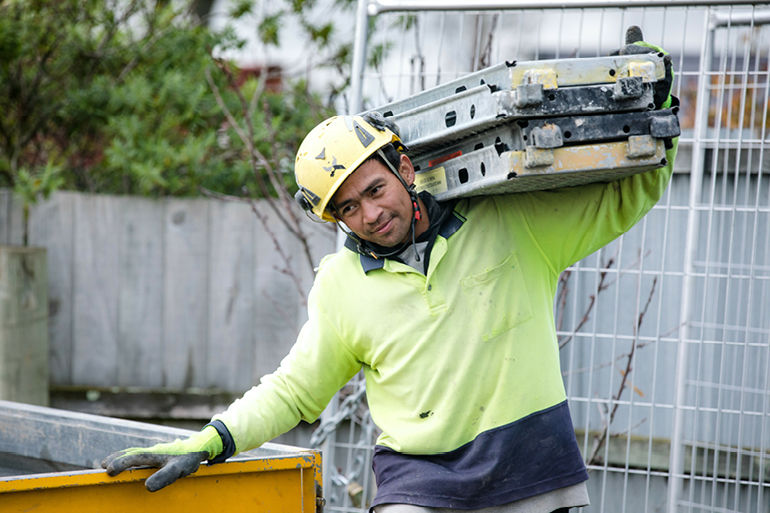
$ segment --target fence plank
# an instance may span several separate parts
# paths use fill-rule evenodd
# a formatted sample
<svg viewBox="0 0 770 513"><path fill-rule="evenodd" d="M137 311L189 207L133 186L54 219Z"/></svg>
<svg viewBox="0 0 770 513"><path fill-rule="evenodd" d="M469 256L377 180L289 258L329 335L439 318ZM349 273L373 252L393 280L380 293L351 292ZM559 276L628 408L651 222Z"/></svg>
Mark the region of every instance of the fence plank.
<svg viewBox="0 0 770 513"><path fill-rule="evenodd" d="M48 364L48 341L47 268L45 248L32 248L15 245L1 245L0 250L0 397L4 400L23 402L47 406L49 377Z"/></svg>
<svg viewBox="0 0 770 513"><path fill-rule="evenodd" d="M261 376L274 371L286 355L293 344L301 326L297 321L302 298L290 276L281 272L288 265L283 256L277 251L271 235L276 238L292 269L296 269L296 264L300 262L299 245L295 239L282 228L279 221L264 201L260 202L258 206L260 212L268 219L267 228L259 221L255 223L255 235L254 239L256 262L254 293L254 318L258 328L255 334L256 353L255 362L255 384ZM304 294L309 290L309 285L305 285Z"/></svg>
<svg viewBox="0 0 770 513"><path fill-rule="evenodd" d="M14 198L13 191L8 189L0 190L0 244L17 245L23 243L23 211L21 202Z"/></svg>
<svg viewBox="0 0 770 513"><path fill-rule="evenodd" d="M209 200L171 200L166 203L165 214L164 271L164 306L163 359L164 378L163 386L175 389L184 389L192 386L206 387L206 369L208 326L208 289Z"/></svg>
<svg viewBox="0 0 770 513"><path fill-rule="evenodd" d="M82 197L79 193L59 192L51 196L49 200L42 201L30 210L29 231L29 245L47 247L48 259L49 347L49 366L51 385L65 385L73 382L72 368L73 350L73 289L74 228L75 202Z"/></svg>
<svg viewBox="0 0 770 513"><path fill-rule="evenodd" d="M76 383L100 386L114 386L118 362L117 339L119 284L119 256L122 204L123 198L107 196L80 195L75 203L74 291L73 332L73 379Z"/></svg>
<svg viewBox="0 0 770 513"><path fill-rule="evenodd" d="M254 355L254 320L252 315L254 258L253 239L254 216L247 205L221 202L213 202L210 207L211 230L209 284L208 386L229 390L245 390L251 387Z"/></svg>
<svg viewBox="0 0 770 513"><path fill-rule="evenodd" d="M0 244L4 245L9 244L8 235L11 219L10 205L11 201L11 191L6 189L4 190L0 190Z"/></svg>
<svg viewBox="0 0 770 513"><path fill-rule="evenodd" d="M116 384L126 386L162 387L163 382L161 353L163 333L163 258L164 205L163 201L141 198L132 198L124 204L120 246L118 351L119 361Z"/></svg>
<svg viewBox="0 0 770 513"><path fill-rule="evenodd" d="M127 386L183 388L191 387L215 387L240 392L256 383L261 376L274 370L289 350L307 313L292 278L280 272L286 265L267 232L247 206L201 200L157 200L60 192L30 209L30 244L47 247L49 255L50 361L51 384L58 386ZM271 215L270 226L303 282L303 294L307 293L313 280L299 245ZM331 237L314 233L310 240L317 258L334 248ZM0 212L5 213L10 205L10 191L0 191ZM8 225L8 215L1 216L0 224ZM310 232L320 228L308 222Z"/></svg>

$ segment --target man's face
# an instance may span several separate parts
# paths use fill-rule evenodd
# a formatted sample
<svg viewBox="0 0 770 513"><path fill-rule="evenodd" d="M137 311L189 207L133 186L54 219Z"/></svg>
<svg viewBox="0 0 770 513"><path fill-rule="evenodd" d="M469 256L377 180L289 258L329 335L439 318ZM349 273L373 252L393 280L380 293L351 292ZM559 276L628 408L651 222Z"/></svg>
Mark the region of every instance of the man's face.
<svg viewBox="0 0 770 513"><path fill-rule="evenodd" d="M377 160L369 160L363 164L345 180L333 196L332 203L340 220L346 224L361 239L386 247L392 247L406 241L410 236L411 222L413 215L413 208L409 194L403 185L393 173ZM403 155L399 171L409 186L414 180L414 170L408 158Z"/></svg>

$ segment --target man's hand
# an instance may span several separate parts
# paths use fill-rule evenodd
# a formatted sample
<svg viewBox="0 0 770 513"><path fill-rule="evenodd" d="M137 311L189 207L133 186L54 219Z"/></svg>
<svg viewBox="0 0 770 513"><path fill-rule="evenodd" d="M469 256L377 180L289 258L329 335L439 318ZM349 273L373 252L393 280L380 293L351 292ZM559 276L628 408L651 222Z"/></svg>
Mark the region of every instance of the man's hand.
<svg viewBox="0 0 770 513"><path fill-rule="evenodd" d="M388 129L399 137L400 137L400 130L397 124L391 119L386 118L380 113L376 111L371 111L363 114L363 119L375 128L381 131Z"/></svg>
<svg viewBox="0 0 770 513"><path fill-rule="evenodd" d="M670 94L673 80L672 64L670 55L660 47L644 42L642 31L638 26L632 26L627 29L625 40L625 45L619 49L610 53L610 55L625 55L655 53L662 54L665 68L665 77L657 82L654 87L654 101L656 109L667 108L671 106Z"/></svg>
<svg viewBox="0 0 770 513"><path fill-rule="evenodd" d="M207 426L204 430L184 440L177 439L173 442L160 444L147 448L131 448L112 454L104 459L101 464L110 476L114 476L131 467L156 467L160 469L146 480L145 487L152 492L162 489L182 477L188 476L197 470L201 462L208 459L212 459L222 451L222 443L218 431L213 426Z"/></svg>

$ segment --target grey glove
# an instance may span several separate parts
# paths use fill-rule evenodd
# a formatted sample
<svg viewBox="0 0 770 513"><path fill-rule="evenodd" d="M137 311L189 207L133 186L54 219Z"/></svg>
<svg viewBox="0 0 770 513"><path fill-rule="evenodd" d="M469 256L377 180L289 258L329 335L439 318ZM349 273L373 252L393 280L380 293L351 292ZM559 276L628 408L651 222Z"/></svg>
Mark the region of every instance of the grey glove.
<svg viewBox="0 0 770 513"><path fill-rule="evenodd" d="M379 131L383 131L386 129L390 130L400 138L400 130L397 124L391 119L384 117L380 112L372 111L363 114L363 119L368 123Z"/></svg>
<svg viewBox="0 0 770 513"><path fill-rule="evenodd" d="M184 440L177 439L173 442L160 444L147 448L131 448L111 454L102 461L101 465L110 476L114 476L131 467L156 467L160 469L146 480L145 487L152 492L159 490L181 478L194 473L199 467L201 462L214 457L222 451L222 442L219 434L214 427L208 426L203 430Z"/></svg>

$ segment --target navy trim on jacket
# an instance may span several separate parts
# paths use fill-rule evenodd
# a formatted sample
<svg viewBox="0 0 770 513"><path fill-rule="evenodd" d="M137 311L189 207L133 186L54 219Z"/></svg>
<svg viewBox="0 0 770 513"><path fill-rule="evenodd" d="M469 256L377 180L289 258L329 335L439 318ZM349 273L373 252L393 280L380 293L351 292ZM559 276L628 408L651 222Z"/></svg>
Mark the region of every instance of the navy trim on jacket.
<svg viewBox="0 0 770 513"><path fill-rule="evenodd" d="M373 465L377 483L377 494L371 506L388 503L402 503L420 506L465 509L478 509L505 504L583 482L589 478L576 440L567 401L552 407L539 411L512 423L481 433L474 440L451 452L434 455L406 455L382 446L375 446Z"/></svg>
<svg viewBox="0 0 770 513"><path fill-rule="evenodd" d="M232 435L224 423L219 420L215 420L203 427L211 426L215 428L218 432L222 441L223 447L223 451L214 458L209 461L208 465L223 463L228 458L232 456L236 451L236 447Z"/></svg>

